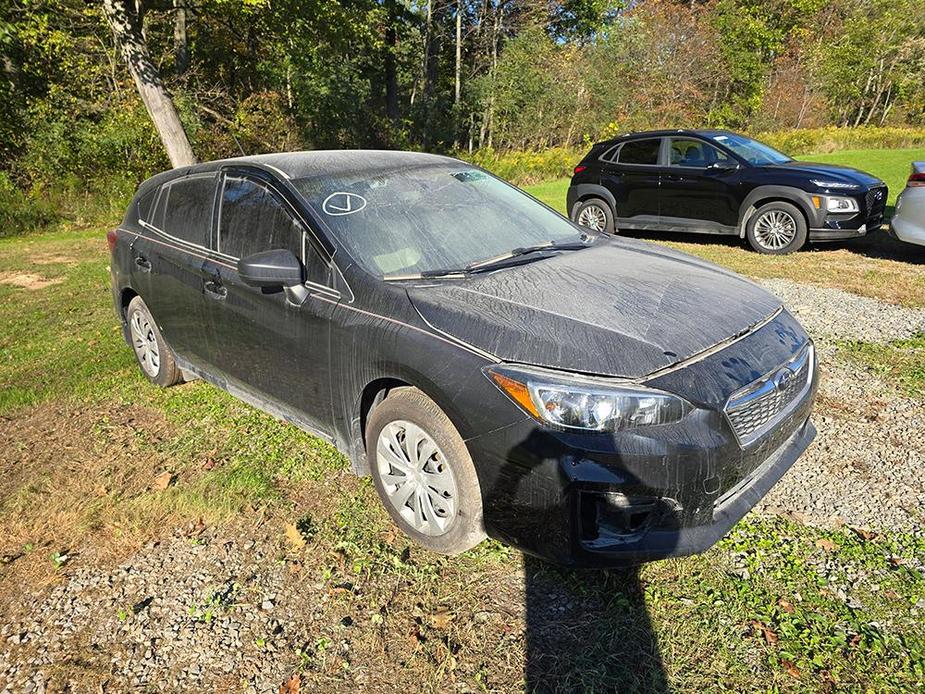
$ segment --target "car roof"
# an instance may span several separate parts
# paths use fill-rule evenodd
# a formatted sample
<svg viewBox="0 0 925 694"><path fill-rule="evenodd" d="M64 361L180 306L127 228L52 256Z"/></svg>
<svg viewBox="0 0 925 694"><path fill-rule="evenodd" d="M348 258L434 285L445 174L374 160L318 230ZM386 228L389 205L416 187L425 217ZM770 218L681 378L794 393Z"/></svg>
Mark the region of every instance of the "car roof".
<svg viewBox="0 0 925 694"><path fill-rule="evenodd" d="M411 167L442 163L459 163L459 160L444 156L418 152L383 150L315 150L261 154L204 162L163 172L148 179L141 187L146 188L188 175L213 172L227 166L252 166L270 171L285 179L298 179L347 170L357 172L367 170L371 173L397 167Z"/></svg>
<svg viewBox="0 0 925 694"><path fill-rule="evenodd" d="M729 135L736 134L731 131L722 129L660 129L662 130L639 131L630 131L617 136L611 139L597 143L598 145L615 144L631 139L637 139L649 137L655 137L692 135L704 137L708 137L723 134Z"/></svg>

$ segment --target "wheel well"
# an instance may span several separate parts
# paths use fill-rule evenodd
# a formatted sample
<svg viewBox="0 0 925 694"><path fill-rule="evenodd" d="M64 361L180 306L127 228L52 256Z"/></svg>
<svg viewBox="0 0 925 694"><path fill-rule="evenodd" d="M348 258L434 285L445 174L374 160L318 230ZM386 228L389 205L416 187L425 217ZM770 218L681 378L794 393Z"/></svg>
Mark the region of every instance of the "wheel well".
<svg viewBox="0 0 925 694"><path fill-rule="evenodd" d="M365 432L369 416L374 406L381 402L387 395L390 390L401 387L407 387L412 385L402 380L391 378L382 378L369 383L363 390L360 400L359 417L359 433L365 449Z"/></svg>
<svg viewBox="0 0 925 694"><path fill-rule="evenodd" d="M768 196L755 201L752 204L746 212L742 219L740 236L745 237L746 226L748 221L760 207L773 202L785 202L794 206L801 214L808 229L810 228L811 222L807 214L800 203L794 199L783 196Z"/></svg>
<svg viewBox="0 0 925 694"><path fill-rule="evenodd" d="M130 303L138 294L132 288L126 288L122 290L120 298L120 305L121 317L124 321L126 318L127 310Z"/></svg>

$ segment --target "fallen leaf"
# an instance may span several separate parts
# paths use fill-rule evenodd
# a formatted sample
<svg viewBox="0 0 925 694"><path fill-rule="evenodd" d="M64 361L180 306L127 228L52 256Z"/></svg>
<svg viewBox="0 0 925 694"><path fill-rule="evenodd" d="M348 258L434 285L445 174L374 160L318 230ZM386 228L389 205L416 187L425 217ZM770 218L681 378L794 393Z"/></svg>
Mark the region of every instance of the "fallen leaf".
<svg viewBox="0 0 925 694"><path fill-rule="evenodd" d="M279 694L296 694L300 692L301 684L301 677L298 673L294 674L281 684L279 688Z"/></svg>
<svg viewBox="0 0 925 694"><path fill-rule="evenodd" d="M795 678L799 678L802 672L789 660L784 659L780 662L784 668L789 675Z"/></svg>
<svg viewBox="0 0 925 694"><path fill-rule="evenodd" d="M212 455L208 455L205 459L202 465L202 469L205 471L211 471L218 465L215 459Z"/></svg>
<svg viewBox="0 0 925 694"><path fill-rule="evenodd" d="M822 549L828 553L832 552L836 548L835 543L828 539L822 538L815 541L815 547Z"/></svg>
<svg viewBox="0 0 925 694"><path fill-rule="evenodd" d="M853 527L849 527L857 536L866 541L871 541L877 537L877 533L867 529L858 527Z"/></svg>
<svg viewBox="0 0 925 694"><path fill-rule="evenodd" d="M432 621L434 626L439 629L446 629L454 618L454 615L445 608L441 608L432 615Z"/></svg>
<svg viewBox="0 0 925 694"><path fill-rule="evenodd" d="M770 646L778 642L778 635L768 626L757 620L751 620L750 624L755 629L756 629L762 633L766 641Z"/></svg>
<svg viewBox="0 0 925 694"><path fill-rule="evenodd" d="M782 598L777 601L779 606L785 613L793 613L795 609L792 603Z"/></svg>
<svg viewBox="0 0 925 694"><path fill-rule="evenodd" d="M294 523L286 523L285 525L284 532L285 538L290 547L294 550L299 550L305 546L305 540Z"/></svg>
<svg viewBox="0 0 925 694"><path fill-rule="evenodd" d="M154 489L159 491L167 489L175 480L175 476L170 471L165 471L155 476L152 487Z"/></svg>

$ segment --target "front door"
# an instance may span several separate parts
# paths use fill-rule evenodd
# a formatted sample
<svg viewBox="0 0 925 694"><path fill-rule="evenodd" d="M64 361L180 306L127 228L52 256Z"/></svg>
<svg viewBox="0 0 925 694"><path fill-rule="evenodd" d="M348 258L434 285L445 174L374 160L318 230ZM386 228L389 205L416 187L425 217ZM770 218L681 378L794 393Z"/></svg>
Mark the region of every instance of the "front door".
<svg viewBox="0 0 925 694"><path fill-rule="evenodd" d="M604 163L602 170L602 184L614 194L616 202L616 226L631 228L657 228L659 213L659 188L660 184L659 161L662 138L646 138L624 142L609 162Z"/></svg>
<svg viewBox="0 0 925 694"><path fill-rule="evenodd" d="M226 174L222 180L219 216L215 238L216 253L206 262L204 291L210 308L210 330L214 347L210 360L215 370L225 378L230 389L239 388L252 398L269 400L270 408L285 416L292 414L321 433L331 430L331 387L329 373L329 344L330 318L339 295L331 287L331 267L313 242L303 221L270 181L244 175ZM237 259L270 249L290 249L303 263L308 294L303 302L294 302L291 293L250 287L242 282L237 271Z"/></svg>
<svg viewBox="0 0 925 694"><path fill-rule="evenodd" d="M668 149L669 159L668 166L663 169L660 191L660 215L663 226L672 229L717 233L735 233L738 221L739 205L737 193L741 176L736 162L731 156L702 140L689 137L672 137Z"/></svg>

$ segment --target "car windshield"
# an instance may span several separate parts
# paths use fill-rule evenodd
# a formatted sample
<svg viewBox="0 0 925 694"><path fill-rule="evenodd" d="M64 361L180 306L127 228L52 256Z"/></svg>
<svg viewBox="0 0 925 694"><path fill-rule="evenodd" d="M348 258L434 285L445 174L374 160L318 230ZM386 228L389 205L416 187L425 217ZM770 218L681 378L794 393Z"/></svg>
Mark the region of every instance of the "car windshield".
<svg viewBox="0 0 925 694"><path fill-rule="evenodd" d="M515 188L488 174L463 163L442 161L422 165L398 166L297 179L293 183L319 218L323 219L351 255L369 272L379 277L409 275L455 269L541 244L578 242L587 237L570 222Z"/></svg>
<svg viewBox="0 0 925 694"><path fill-rule="evenodd" d="M722 133L709 136L713 141L730 149L741 158L754 165L780 164L789 162L793 159L769 146L747 137L738 134Z"/></svg>

